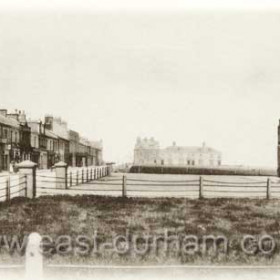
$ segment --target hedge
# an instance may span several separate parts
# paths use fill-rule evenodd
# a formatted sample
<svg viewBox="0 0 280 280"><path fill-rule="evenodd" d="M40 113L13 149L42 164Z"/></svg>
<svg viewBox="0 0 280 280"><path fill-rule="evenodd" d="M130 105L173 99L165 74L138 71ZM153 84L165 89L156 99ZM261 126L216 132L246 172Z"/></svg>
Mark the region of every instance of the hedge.
<svg viewBox="0 0 280 280"><path fill-rule="evenodd" d="M227 166L219 167L193 167L171 166L150 166L146 165L138 166L140 165L135 165L130 168L129 173L136 173L159 174L182 174L205 175L227 175L250 176L277 176L277 171L273 169L256 168L236 167L225 167Z"/></svg>

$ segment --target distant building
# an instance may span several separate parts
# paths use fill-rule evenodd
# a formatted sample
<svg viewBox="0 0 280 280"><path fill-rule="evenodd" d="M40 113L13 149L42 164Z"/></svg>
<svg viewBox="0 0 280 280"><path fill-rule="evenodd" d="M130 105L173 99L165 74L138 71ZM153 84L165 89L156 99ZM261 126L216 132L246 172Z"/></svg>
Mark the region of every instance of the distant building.
<svg viewBox="0 0 280 280"><path fill-rule="evenodd" d="M149 138L140 139L142 138L137 138L137 140L134 151L134 165L156 165L179 166L220 166L222 163L221 156L222 158L221 152L209 147L204 143L199 147L177 146L175 142L173 142L173 145L163 149L160 148L159 142L153 138L147 139Z"/></svg>

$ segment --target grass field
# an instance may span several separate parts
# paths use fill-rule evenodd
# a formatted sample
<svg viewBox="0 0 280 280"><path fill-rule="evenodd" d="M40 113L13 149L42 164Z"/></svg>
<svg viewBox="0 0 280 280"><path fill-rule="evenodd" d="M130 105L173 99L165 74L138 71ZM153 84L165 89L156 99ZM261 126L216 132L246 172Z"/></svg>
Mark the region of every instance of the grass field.
<svg viewBox="0 0 280 280"><path fill-rule="evenodd" d="M196 235L200 243L205 235L224 236L229 239L228 251L224 252L222 247L218 246L218 251L213 251L210 244L209 251L203 253L200 249L191 254L176 250L176 243L170 242L167 252L163 248L164 244L161 240L156 251L151 249L145 254L138 254L133 251L123 253L107 251L105 247L101 250L84 255L77 254L72 251L64 255L58 254L54 247L51 254L46 257L46 261L50 263L114 264L133 265L154 264L154 265L179 264L276 264L280 263L278 242L280 234L280 200L236 199L206 199L198 200L183 198L130 198L94 196L58 196L53 197L47 196L31 200L24 198L16 198L8 203L4 202L0 203L0 236L12 236L16 235L21 237L35 231L43 235L49 235L55 240L60 235L69 235L74 240L78 235L92 236L97 229L98 233L98 242L110 244L113 235L127 235L131 236L148 234L162 238L167 230L171 236ZM265 254L258 250L251 256L241 249L240 242L244 236L249 234L255 236L271 235L277 242L275 250L269 254ZM0 263L23 262L24 258L16 253L10 254L4 247L1 238ZM129 244L133 241L128 236ZM140 241L139 246L144 246Z"/></svg>

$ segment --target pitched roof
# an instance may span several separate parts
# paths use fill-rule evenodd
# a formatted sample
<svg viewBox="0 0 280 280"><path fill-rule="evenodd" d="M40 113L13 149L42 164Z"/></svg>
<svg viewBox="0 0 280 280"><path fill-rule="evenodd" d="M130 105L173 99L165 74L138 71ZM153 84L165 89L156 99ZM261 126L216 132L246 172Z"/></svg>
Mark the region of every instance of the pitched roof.
<svg viewBox="0 0 280 280"><path fill-rule="evenodd" d="M5 125L17 128L19 128L19 126L20 126L18 121L12 118L6 117L0 114L0 123Z"/></svg>
<svg viewBox="0 0 280 280"><path fill-rule="evenodd" d="M45 135L48 137L58 139L58 136L51 131L47 129L45 131Z"/></svg>
<svg viewBox="0 0 280 280"><path fill-rule="evenodd" d="M175 151L193 152L202 152L200 153L207 152L219 153L221 152L217 150L210 147L204 146L206 147L190 146L170 146L166 148L166 150Z"/></svg>

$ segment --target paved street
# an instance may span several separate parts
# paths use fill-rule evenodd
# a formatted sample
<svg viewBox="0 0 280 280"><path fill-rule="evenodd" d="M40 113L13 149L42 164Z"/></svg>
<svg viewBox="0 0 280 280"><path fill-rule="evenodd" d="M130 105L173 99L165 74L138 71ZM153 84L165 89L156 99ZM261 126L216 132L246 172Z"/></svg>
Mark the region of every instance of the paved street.
<svg viewBox="0 0 280 280"><path fill-rule="evenodd" d="M108 266L94 267L90 268L86 266L82 266L79 268L76 266L67 266L63 267L59 266L60 267L45 267L44 274L46 280L52 280L61 279L62 276L64 280L85 279L85 280L92 279L98 279L102 280L113 279L135 280L154 279L166 280L175 279L179 280L183 279L208 280L220 280L229 279L252 280L256 279L269 280L279 279L280 267L254 267L256 268L248 267L217 267L211 266L193 267L194 266L186 267L173 266L145 267L121 267L113 266L115 267ZM24 270L21 268L6 270L0 268L0 278L10 280L16 279L23 274Z"/></svg>

